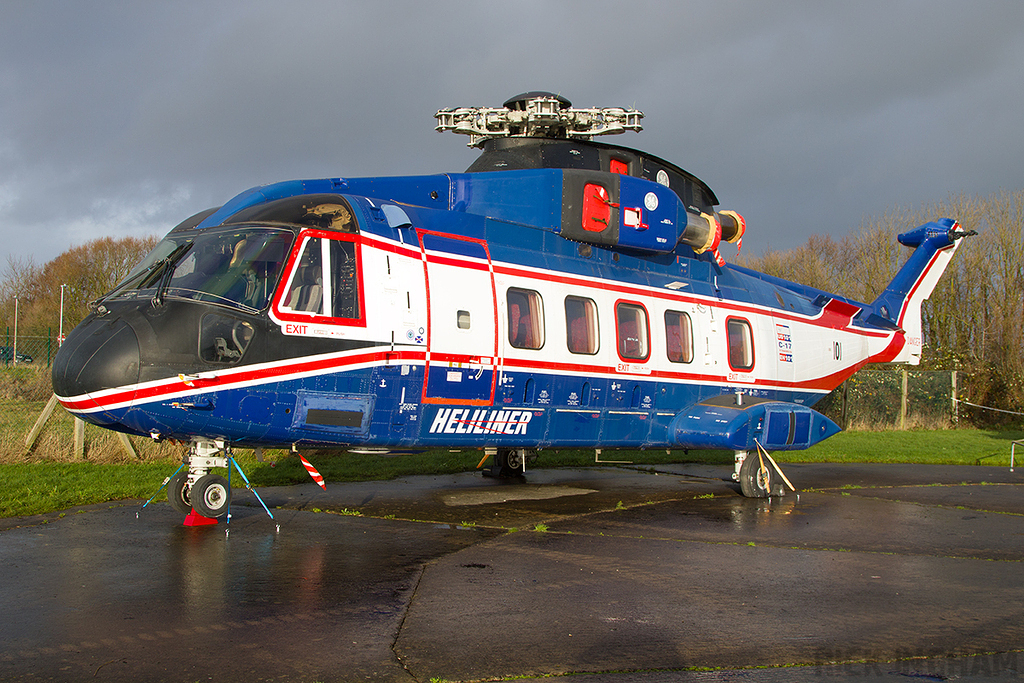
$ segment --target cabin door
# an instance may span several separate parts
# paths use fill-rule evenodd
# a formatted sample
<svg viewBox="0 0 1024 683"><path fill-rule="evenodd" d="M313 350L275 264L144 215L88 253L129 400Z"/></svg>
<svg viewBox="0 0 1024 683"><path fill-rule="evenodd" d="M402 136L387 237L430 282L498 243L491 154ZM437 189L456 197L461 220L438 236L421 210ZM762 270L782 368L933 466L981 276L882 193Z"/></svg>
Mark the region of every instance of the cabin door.
<svg viewBox="0 0 1024 683"><path fill-rule="evenodd" d="M473 405L491 405L494 398L498 349L497 334L496 292L490 255L485 240L419 230L418 234L425 271L428 316L427 351L422 402Z"/></svg>

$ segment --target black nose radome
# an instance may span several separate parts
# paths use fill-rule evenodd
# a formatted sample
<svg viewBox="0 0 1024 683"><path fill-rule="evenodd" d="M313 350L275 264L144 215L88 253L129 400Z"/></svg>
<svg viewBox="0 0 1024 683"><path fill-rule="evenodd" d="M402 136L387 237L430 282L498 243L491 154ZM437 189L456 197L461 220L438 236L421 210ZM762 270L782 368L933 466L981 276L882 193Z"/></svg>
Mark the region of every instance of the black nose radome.
<svg viewBox="0 0 1024 683"><path fill-rule="evenodd" d="M74 329L59 349L53 364L52 377L54 392L61 397L73 397L113 388L136 384L139 378L140 348L136 334L126 322L119 318L111 319L94 318L86 321Z"/></svg>

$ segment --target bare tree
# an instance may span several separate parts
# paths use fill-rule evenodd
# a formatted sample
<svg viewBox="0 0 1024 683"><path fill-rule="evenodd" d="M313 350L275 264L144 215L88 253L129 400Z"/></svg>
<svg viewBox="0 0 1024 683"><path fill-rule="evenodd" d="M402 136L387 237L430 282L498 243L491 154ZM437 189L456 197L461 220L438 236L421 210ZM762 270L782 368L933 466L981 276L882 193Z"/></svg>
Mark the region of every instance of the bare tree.
<svg viewBox="0 0 1024 683"><path fill-rule="evenodd" d="M836 241L829 237L813 236L806 245L784 252L770 251L759 257L744 257L742 265L869 303L878 296L912 251L897 244L896 235L923 223L942 217L956 218L965 229L978 231L979 237L965 240L922 311L925 347L924 367L966 370L973 379L970 389L975 398L995 407L1019 411L1024 404L1024 191L997 193L985 198L960 195L918 210L894 209L883 216L867 220L854 235Z"/></svg>
<svg viewBox="0 0 1024 683"><path fill-rule="evenodd" d="M19 299L19 332L23 334L45 334L48 329L55 329L59 326L61 285L65 285L64 318L66 331L86 316L89 302L109 292L157 242L156 237L142 238L129 237L117 239L107 237L93 240L64 252L41 267L32 262L9 259L7 270L0 285L0 323L13 327L14 297Z"/></svg>

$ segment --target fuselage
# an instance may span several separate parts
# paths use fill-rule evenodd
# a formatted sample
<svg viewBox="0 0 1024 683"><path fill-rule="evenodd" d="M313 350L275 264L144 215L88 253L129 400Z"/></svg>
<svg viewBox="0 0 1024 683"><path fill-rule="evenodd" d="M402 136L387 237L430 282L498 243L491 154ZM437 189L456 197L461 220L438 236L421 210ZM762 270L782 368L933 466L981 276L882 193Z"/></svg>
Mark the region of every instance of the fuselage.
<svg viewBox="0 0 1024 683"><path fill-rule="evenodd" d="M633 176L601 169L500 168L437 176L299 181L257 188L177 226L145 261L74 330L60 350L54 365L54 390L67 410L93 423L128 433L185 440L203 437L243 446L322 445L530 447L748 447L756 433L766 438L772 411L786 417L774 448L805 448L837 430L810 407L867 362L891 360L905 347L904 330L872 313L869 306L718 262L712 250L696 251L678 238L694 215L709 214L717 200L701 181L653 157L639 157ZM706 436L752 406L762 406L736 436ZM587 214L607 205L611 219L588 229ZM596 208L587 205L594 185L611 188ZM587 150L619 149L590 143L571 143Z"/></svg>

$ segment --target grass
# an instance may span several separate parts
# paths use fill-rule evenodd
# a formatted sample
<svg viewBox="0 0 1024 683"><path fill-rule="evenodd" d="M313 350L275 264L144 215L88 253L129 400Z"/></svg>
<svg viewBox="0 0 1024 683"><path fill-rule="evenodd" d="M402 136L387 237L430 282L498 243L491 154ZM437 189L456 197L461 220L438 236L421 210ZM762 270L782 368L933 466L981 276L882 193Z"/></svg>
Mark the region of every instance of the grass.
<svg viewBox="0 0 1024 683"><path fill-rule="evenodd" d="M913 431L889 431L885 432L857 431L843 432L807 450L774 454L777 460L789 462L842 462L962 465L986 465L1009 466L1011 441L1024 439L1024 431L955 430Z"/></svg>
<svg viewBox="0 0 1024 683"><path fill-rule="evenodd" d="M4 484L0 493L0 517L20 516L48 512L85 504L130 498L148 498L156 492L165 477L173 473L179 463L165 462L153 462L128 465L108 465L87 463L33 462L0 465Z"/></svg>
<svg viewBox="0 0 1024 683"><path fill-rule="evenodd" d="M93 445L87 453L87 461L17 461L0 464L0 517L20 516L60 510L79 505L131 498L149 499L180 464L172 449L152 453L140 461L127 460L123 455L112 455L113 463L102 463L100 451L117 450L112 441L101 447ZM844 432L806 451L778 452L775 457L781 462L841 462L900 463L1009 466L1010 440L1024 439L1024 432L998 432L967 429L905 432ZM481 456L477 449L457 451L437 450L393 457L336 452L303 452L329 482L384 480L415 474L448 474L474 470ZM285 451L267 451L264 463L257 462L251 451L241 451L235 456L254 485L261 487L310 482L298 458ZM615 460L628 460L639 465L687 462L729 466L733 460L732 452L662 450L616 452ZM593 450L587 449L542 450L538 463L544 467L578 467L595 466ZM237 475L231 481L236 486L242 483Z"/></svg>

